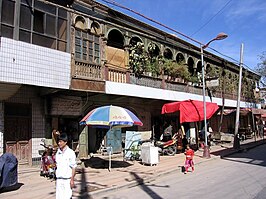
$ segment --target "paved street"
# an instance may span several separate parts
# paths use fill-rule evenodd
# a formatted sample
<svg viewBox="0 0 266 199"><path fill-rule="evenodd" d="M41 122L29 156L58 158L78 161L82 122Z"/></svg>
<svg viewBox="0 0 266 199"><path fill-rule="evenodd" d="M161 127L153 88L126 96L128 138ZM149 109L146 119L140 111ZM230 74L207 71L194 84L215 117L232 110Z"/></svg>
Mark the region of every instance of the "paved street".
<svg viewBox="0 0 266 199"><path fill-rule="evenodd" d="M184 163L184 154L177 154L174 156L160 156L160 162L155 166L144 165L139 162L123 161L121 157L114 158L112 161L112 168L110 172L108 169L108 161L102 156L90 158L84 166L80 165L75 179L76 187L73 191L73 199L78 199L82 198L87 199L108 198L108 199L128 197L134 198L138 197L134 190L138 188L133 189L134 194L130 194L130 191L123 192L123 189L135 186L139 184L143 184L137 192L141 198L151 198L150 195L154 198L175 198L176 195L186 198L187 192L184 187L193 185L192 189L196 196L202 196L205 192L206 188L204 182L208 183L207 187L214 187L214 194L222 194L225 189L226 185L234 180L239 181L249 188L245 183L249 182L255 185L254 192L248 190L248 193L257 194L264 187L259 184L262 181L255 182L249 179L251 174L252 179L259 178L265 178L265 160L260 157L263 149L265 151L265 143L262 139L254 143L254 140L247 140L241 143L241 150L254 147L263 144L264 149L259 148L251 152L255 154L252 161L252 154L248 153L238 153L234 155L239 158L223 160L219 159L235 152L231 145L217 145L211 147L211 159L202 158L202 151L196 151L195 156L196 169L195 173L185 175L181 173L180 168ZM39 176L39 167L32 167L19 165L18 172L19 181L17 189L7 192L0 193L0 199L5 198L28 199L36 198L47 199L51 199L55 198L55 182ZM245 161L250 164L241 164L236 161ZM233 175L238 174L243 179L240 179ZM261 192L260 195L264 196L266 192ZM117 195L116 190L122 191ZM248 175L243 171L248 170ZM158 178L161 181L153 181ZM258 172L262 174L257 177ZM177 191L179 193L171 194ZM233 180L229 179L233 176ZM220 189L222 184L223 189ZM247 158L240 158L243 156ZM254 169L249 167L256 167ZM146 183L153 182L150 184Z"/></svg>
<svg viewBox="0 0 266 199"><path fill-rule="evenodd" d="M203 198L208 199L220 198L233 199L237 198L240 199L266 199L266 155L265 157L266 146L262 145L249 151L232 155L223 159L218 159L197 165L196 170L194 173L183 174L179 172L165 176L149 183L145 183L142 185L128 189L120 190L117 192L109 193L97 198L108 199L132 199L139 198L144 199L148 198L159 199L163 198L172 199L180 198L185 199Z"/></svg>

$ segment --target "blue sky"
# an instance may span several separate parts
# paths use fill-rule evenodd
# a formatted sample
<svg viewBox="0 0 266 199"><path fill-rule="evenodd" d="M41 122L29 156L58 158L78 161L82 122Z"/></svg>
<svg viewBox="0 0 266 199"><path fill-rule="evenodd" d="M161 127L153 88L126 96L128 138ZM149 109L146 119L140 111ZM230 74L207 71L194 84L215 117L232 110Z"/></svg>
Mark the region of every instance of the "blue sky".
<svg viewBox="0 0 266 199"><path fill-rule="evenodd" d="M192 38L202 43L206 43L216 37L217 33L224 32L229 36L224 40L212 42L210 47L234 59L222 57L230 61L239 63L240 57L240 47L242 42L244 46L243 63L251 69L254 69L260 61L258 57L260 55L266 50L266 0L191 0L193 1L185 0L115 0L116 3L120 4L140 13ZM172 33L185 40L192 43L193 42L173 32L143 18L133 13L104 2L100 0L97 1L110 7L158 28L170 33ZM207 51L214 53L216 53L208 48Z"/></svg>

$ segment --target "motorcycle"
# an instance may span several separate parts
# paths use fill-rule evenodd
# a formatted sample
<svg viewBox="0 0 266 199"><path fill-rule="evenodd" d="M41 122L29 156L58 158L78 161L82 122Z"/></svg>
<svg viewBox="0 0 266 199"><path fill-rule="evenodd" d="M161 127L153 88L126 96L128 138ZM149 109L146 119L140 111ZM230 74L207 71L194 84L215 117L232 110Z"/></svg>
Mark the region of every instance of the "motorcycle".
<svg viewBox="0 0 266 199"><path fill-rule="evenodd" d="M158 147L159 149L159 153L162 155L170 155L172 156L176 154L177 150L177 133L175 133L172 137L172 138L166 141L162 141L162 137L160 140L156 141L155 141L154 145Z"/></svg>
<svg viewBox="0 0 266 199"><path fill-rule="evenodd" d="M40 176L44 176L49 178L51 179L55 179L56 164L55 159L56 150L50 145L46 145L45 140L40 140L44 143L39 144L44 147L44 150L39 150L39 154L41 155L41 163L40 172Z"/></svg>

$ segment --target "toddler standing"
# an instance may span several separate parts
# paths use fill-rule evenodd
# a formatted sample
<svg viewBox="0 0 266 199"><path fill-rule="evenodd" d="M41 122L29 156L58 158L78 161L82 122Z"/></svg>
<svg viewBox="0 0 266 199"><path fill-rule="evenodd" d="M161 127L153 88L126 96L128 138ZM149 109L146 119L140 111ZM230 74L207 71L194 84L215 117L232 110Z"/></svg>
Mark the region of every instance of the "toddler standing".
<svg viewBox="0 0 266 199"><path fill-rule="evenodd" d="M191 149L189 145L187 145L187 147L185 151L186 160L185 163L185 173L184 171L185 175L188 171L189 167L192 167L192 173L194 170L194 164L193 160L194 154L194 150Z"/></svg>

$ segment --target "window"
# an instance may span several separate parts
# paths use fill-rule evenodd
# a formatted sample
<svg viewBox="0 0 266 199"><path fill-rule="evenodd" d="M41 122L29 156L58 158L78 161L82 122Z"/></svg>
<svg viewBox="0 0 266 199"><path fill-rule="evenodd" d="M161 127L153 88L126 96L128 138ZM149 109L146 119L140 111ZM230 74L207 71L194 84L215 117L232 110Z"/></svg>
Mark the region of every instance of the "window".
<svg viewBox="0 0 266 199"><path fill-rule="evenodd" d="M61 40L62 40L66 41L67 37L67 20L63 19L60 19L59 17L58 22L58 32L57 30L58 34L58 38Z"/></svg>
<svg viewBox="0 0 266 199"><path fill-rule="evenodd" d="M37 10L35 10L34 13L34 23L33 30L39 33L44 33L44 13Z"/></svg>
<svg viewBox="0 0 266 199"><path fill-rule="evenodd" d="M56 36L56 17L51 15L48 15L47 13L46 18L46 26L45 31L47 35Z"/></svg>
<svg viewBox="0 0 266 199"><path fill-rule="evenodd" d="M13 26L14 22L14 14L15 2L10 0L5 0L3 1L2 2L2 8L1 17L2 23L5 23Z"/></svg>
<svg viewBox="0 0 266 199"><path fill-rule="evenodd" d="M31 19L30 21L32 12L31 8L25 5L21 5L20 12L20 27L27 30L31 30Z"/></svg>
<svg viewBox="0 0 266 199"><path fill-rule="evenodd" d="M13 36L13 27L7 26L2 24L1 27L1 36L9 38L11 38L12 40Z"/></svg>
<svg viewBox="0 0 266 199"><path fill-rule="evenodd" d="M1 16L0 18L1 32L0 36L6 37L9 38L13 38L14 22L14 17L15 1L11 0L5 0L3 1L2 2L2 11L0 12Z"/></svg>
<svg viewBox="0 0 266 199"><path fill-rule="evenodd" d="M94 35L90 33L81 30L77 30L76 28L75 37L75 58L92 63L100 64L100 39L98 35Z"/></svg>
<svg viewBox="0 0 266 199"><path fill-rule="evenodd" d="M20 30L19 33L19 40L22 41L29 43L30 43L30 41L31 35L29 31Z"/></svg>
<svg viewBox="0 0 266 199"><path fill-rule="evenodd" d="M68 40L67 42L68 34L68 22L67 24L68 16L68 11L55 5L50 5L45 3L38 0L0 0L0 36L11 38L13 39L14 35L18 35L18 39L22 41L66 52L68 49ZM15 8L16 4L20 6L20 12L15 13ZM18 23L19 27L18 29L14 29L15 23Z"/></svg>

